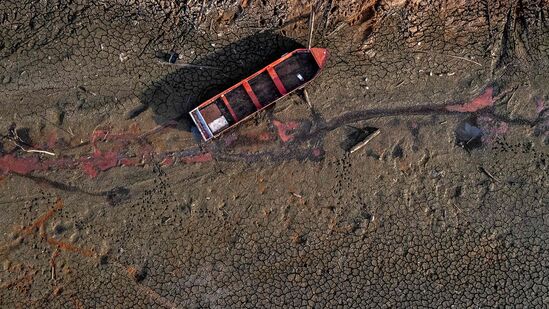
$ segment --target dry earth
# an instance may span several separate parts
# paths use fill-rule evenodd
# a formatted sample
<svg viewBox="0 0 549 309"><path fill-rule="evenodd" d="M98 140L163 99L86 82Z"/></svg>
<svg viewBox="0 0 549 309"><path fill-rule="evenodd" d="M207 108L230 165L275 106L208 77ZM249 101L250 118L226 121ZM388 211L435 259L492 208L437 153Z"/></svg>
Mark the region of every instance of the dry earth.
<svg viewBox="0 0 549 309"><path fill-rule="evenodd" d="M5 0L0 2L0 147L0 306L4 308L114 307L443 307L549 306L549 199L548 195L549 133L549 2L545 0L471 1L340 1L283 1L257 0L225 1ZM199 143L192 137L186 112L207 98L260 68L286 52L307 44L310 8L315 10L313 45L330 49L328 68L307 88L313 109L295 94L213 142ZM382 132L362 149L351 154L347 151L372 128ZM168 64L168 57L177 54L177 64Z"/></svg>

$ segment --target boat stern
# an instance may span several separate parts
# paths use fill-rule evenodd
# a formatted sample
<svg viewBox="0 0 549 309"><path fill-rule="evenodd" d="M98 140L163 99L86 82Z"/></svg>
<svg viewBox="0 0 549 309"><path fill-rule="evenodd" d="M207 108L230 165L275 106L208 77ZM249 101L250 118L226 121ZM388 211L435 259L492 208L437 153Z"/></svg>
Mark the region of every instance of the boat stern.
<svg viewBox="0 0 549 309"><path fill-rule="evenodd" d="M189 112L191 118L195 124L201 134L204 141L207 141L214 137L214 136L207 124L201 113L198 109L198 108Z"/></svg>
<svg viewBox="0 0 549 309"><path fill-rule="evenodd" d="M320 68L321 69L323 69L326 64L329 54L328 50L324 48L311 48L310 50L312 54Z"/></svg>

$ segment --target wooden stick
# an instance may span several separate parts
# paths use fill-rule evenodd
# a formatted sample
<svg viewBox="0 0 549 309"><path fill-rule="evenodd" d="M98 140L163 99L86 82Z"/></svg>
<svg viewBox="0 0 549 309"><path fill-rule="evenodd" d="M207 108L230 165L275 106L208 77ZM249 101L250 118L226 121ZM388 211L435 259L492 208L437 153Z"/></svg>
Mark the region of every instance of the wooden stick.
<svg viewBox="0 0 549 309"><path fill-rule="evenodd" d="M497 182L498 182L500 181L487 170L484 167L480 166L479 168L482 173L483 171L483 173L494 181Z"/></svg>
<svg viewBox="0 0 549 309"><path fill-rule="evenodd" d="M305 100L309 106L311 108L312 108L312 104L308 95L308 93L306 89L303 89L303 92Z"/></svg>
<svg viewBox="0 0 549 309"><path fill-rule="evenodd" d="M336 33L340 30L345 26L345 23L343 22L341 23L331 32L327 35L328 38L335 34Z"/></svg>
<svg viewBox="0 0 549 309"><path fill-rule="evenodd" d="M158 61L159 64L175 66L182 67L187 67L205 69L212 69L219 70L222 68L218 67L211 66L197 65L185 63L173 63Z"/></svg>
<svg viewBox="0 0 549 309"><path fill-rule="evenodd" d="M314 4L311 4L311 10L310 17L309 30L308 45L308 49L310 49L312 45L312 39L314 28L314 19L315 17Z"/></svg>
<svg viewBox="0 0 549 309"><path fill-rule="evenodd" d="M32 149L26 150L22 148L20 148L24 151L30 153L37 153L46 154L51 156L55 156L55 153L47 151L42 150L38 150Z"/></svg>
<svg viewBox="0 0 549 309"><path fill-rule="evenodd" d="M352 153L362 148L367 144L375 137L380 134L381 131L378 129L365 139L365 140L358 144L353 147L350 151L350 153Z"/></svg>
<svg viewBox="0 0 549 309"><path fill-rule="evenodd" d="M301 199L302 199L304 198L300 195L296 193L292 192L292 195L297 197Z"/></svg>
<svg viewBox="0 0 549 309"><path fill-rule="evenodd" d="M199 27L201 22L204 9L204 8L206 1L207 0L203 0L201 6L199 14L197 21L197 27Z"/></svg>
<svg viewBox="0 0 549 309"><path fill-rule="evenodd" d="M16 147L18 147L23 151L29 153L38 153L45 154L53 156L55 156L55 153L43 150L31 149L25 149L18 141L24 142L17 134L15 130L13 130L15 137L7 137L9 141L10 140L14 143Z"/></svg>
<svg viewBox="0 0 549 309"><path fill-rule="evenodd" d="M451 55L447 55L447 56L458 59L470 62L477 65L482 67L482 64L473 60L463 57Z"/></svg>
<svg viewBox="0 0 549 309"><path fill-rule="evenodd" d="M322 35L324 38L326 35L326 31L328 27L330 20L330 14L331 10L333 7L333 2L331 1L327 1L329 2L329 6L327 8L326 14L325 23Z"/></svg>

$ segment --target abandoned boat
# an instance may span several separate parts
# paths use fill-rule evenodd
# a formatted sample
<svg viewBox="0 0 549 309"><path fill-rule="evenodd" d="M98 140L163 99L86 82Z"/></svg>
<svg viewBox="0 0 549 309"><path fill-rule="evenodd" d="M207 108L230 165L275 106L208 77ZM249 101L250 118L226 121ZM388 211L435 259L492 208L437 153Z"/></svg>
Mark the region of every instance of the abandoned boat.
<svg viewBox="0 0 549 309"><path fill-rule="evenodd" d="M298 49L286 54L274 62L233 86L201 104L190 112L191 117L199 130L204 140L207 141L219 135L230 128L243 121L292 92L303 87L318 75L325 66L328 55L327 49L321 48L312 48L310 49Z"/></svg>

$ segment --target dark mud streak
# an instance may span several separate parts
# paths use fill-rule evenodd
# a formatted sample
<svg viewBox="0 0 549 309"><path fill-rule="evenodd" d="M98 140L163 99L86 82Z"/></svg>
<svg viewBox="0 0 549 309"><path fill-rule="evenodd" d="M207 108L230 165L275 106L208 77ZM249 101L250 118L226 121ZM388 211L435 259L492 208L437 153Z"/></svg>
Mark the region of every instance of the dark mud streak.
<svg viewBox="0 0 549 309"><path fill-rule="evenodd" d="M226 161L233 161L241 159L247 162L256 162L260 160L274 161L278 162L282 160L290 160L319 159L312 156L311 146L300 147L300 145L321 145L327 133L347 125L376 118L401 116L401 117L421 115L438 115L457 116L461 117L465 114L473 114L483 116L488 116L492 118L512 125L533 127L541 123L545 120L540 114L535 120L531 121L526 119L516 118L511 119L503 115L496 114L492 107L484 108L478 111L466 113L448 110L448 106L455 106L451 104L435 105L429 104L412 107L407 107L391 109L375 109L351 112L347 112L343 114L327 120L322 119L318 114L311 126L311 130L308 132L297 133L292 141L283 146L284 149L279 151L262 152L251 154L242 153L240 154L228 154L229 149L218 146L210 150L214 155L217 160Z"/></svg>
<svg viewBox="0 0 549 309"><path fill-rule="evenodd" d="M490 101L490 106L480 105L481 110L469 112L453 111L457 105L453 104L429 105L423 105L390 109L372 109L345 113L327 120L313 110L312 117L313 121L304 119L298 121L301 128L290 134L292 139L286 143L281 137L281 146L279 150L250 153L234 153L232 147L226 145L224 136L210 143L202 143L194 147L175 152L155 153L147 161L160 162L168 158L174 158L187 163L208 161L208 159L192 159L210 153L215 160L233 162L240 160L249 163L264 161L280 162L286 160L311 160L316 161L322 158L324 152L322 148L325 136L332 131L347 125L376 118L401 116L402 117L420 115L436 115L459 116L470 114L490 117L514 125L520 125L535 126L545 120L540 116L533 121L518 118L510 119L500 115L496 115L493 108L493 98L487 98L485 93L474 99L470 102L477 102L479 97ZM169 122L149 132L137 136L136 141L142 144L148 135L161 132L164 128L171 126L173 122ZM116 159L113 168L122 165L126 158L121 151L115 155ZM93 137L93 146L97 137L105 133L98 130ZM124 134L120 135L121 142L127 142L128 137ZM81 161L82 157L74 160L74 163ZM467 107L473 103L464 103ZM271 118L271 123L278 120ZM70 164L66 167L70 168L74 166ZM314 155L316 148L318 155ZM100 172L101 168L94 171Z"/></svg>
<svg viewBox="0 0 549 309"><path fill-rule="evenodd" d="M14 174L27 179L31 180L39 185L45 185L57 190L64 191L70 193L79 193L91 196L102 196L106 194L100 193L89 192L82 189L76 186L71 185L39 176L30 175Z"/></svg>

